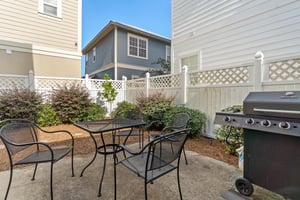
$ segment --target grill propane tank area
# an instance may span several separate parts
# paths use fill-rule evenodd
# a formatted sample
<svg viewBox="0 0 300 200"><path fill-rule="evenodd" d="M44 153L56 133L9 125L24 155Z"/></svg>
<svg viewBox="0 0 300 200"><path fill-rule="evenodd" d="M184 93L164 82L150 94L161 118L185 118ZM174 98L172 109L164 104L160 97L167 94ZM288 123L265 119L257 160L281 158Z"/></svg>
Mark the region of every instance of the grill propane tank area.
<svg viewBox="0 0 300 200"><path fill-rule="evenodd" d="M243 177L236 180L235 185L237 189L242 195L251 196L253 192L253 184L257 185L290 199L300 200L300 91L277 91L275 92L250 92L243 102L243 112L238 111L228 112L217 112L214 124L226 125L234 127L239 127L244 129L244 166Z"/></svg>

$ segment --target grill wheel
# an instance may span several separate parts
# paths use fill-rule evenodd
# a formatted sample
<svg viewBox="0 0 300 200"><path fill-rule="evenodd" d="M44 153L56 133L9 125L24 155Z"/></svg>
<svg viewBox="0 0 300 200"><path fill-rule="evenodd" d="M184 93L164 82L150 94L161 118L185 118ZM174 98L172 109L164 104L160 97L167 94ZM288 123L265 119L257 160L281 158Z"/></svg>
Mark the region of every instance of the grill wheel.
<svg viewBox="0 0 300 200"><path fill-rule="evenodd" d="M247 196L251 196L253 192L254 191L253 186L247 179L243 178L240 178L236 180L235 185L238 191L243 195Z"/></svg>

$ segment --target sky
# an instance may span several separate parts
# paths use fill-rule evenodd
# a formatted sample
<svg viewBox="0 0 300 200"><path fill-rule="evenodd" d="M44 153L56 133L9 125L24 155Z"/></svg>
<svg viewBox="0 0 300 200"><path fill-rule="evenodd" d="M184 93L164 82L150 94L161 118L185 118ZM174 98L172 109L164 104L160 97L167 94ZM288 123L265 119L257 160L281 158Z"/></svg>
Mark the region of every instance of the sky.
<svg viewBox="0 0 300 200"><path fill-rule="evenodd" d="M171 0L82 0L82 49L108 24L110 20L117 22L122 23L140 28L171 39ZM84 75L84 67L82 64L82 75ZM82 62L84 64L84 57Z"/></svg>

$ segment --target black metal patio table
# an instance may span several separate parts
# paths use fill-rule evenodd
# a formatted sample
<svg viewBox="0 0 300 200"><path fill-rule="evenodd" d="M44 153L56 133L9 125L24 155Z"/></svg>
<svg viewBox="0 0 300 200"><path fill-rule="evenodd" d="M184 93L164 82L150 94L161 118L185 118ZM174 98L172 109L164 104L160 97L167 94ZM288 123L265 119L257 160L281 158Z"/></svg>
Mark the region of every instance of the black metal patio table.
<svg viewBox="0 0 300 200"><path fill-rule="evenodd" d="M102 184L105 172L106 164L106 156L114 153L115 149L115 148L119 145L115 143L115 138L114 136L117 130L128 128L130 129L130 131L128 135L124 140L123 144L126 144L127 140L130 136L133 129L137 127L141 127L146 124L143 120L139 120L121 119L116 118L116 119L103 120L93 121L89 121L73 123L73 124L79 128L88 132L93 141L95 146L95 150L94 155L91 161L85 166L81 172L80 176L83 176L84 171L94 162L98 153L104 155L104 159L103 168L100 180L99 186L98 197L102 196L101 195L101 192ZM112 135L112 139L111 143L108 143L104 138L103 133L104 133L109 131ZM100 136L100 142L103 144L98 146L95 136L95 135L99 134Z"/></svg>

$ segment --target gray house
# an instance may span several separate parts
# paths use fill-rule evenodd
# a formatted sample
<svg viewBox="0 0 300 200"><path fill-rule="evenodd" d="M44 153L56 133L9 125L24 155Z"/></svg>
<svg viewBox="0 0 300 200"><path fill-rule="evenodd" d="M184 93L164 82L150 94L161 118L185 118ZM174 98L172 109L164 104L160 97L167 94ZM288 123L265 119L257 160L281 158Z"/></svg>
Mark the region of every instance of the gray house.
<svg viewBox="0 0 300 200"><path fill-rule="evenodd" d="M141 77L147 71L157 70L161 68L161 64L152 64L161 59L170 60L170 49L171 43L170 39L158 35L138 28L112 21L111 21L83 48L82 52L85 56L85 72L91 77L98 78L102 78L105 73L109 74L112 79L118 80L122 79L122 76L126 76L129 79L133 79Z"/></svg>

